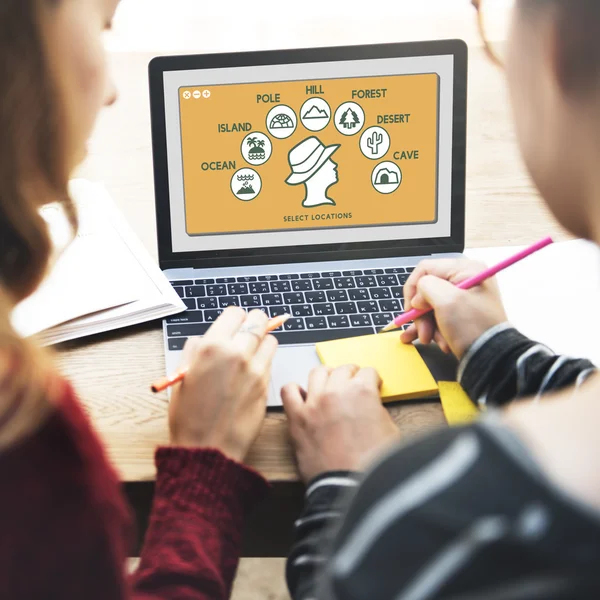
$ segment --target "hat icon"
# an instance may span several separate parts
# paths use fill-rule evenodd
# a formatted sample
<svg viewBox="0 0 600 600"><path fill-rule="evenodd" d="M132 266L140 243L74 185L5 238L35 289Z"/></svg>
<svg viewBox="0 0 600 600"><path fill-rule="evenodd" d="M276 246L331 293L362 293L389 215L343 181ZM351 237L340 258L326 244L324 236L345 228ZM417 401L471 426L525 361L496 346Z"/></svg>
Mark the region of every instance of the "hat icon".
<svg viewBox="0 0 600 600"><path fill-rule="evenodd" d="M286 180L287 185L296 185L304 183L313 177L331 156L340 148L339 144L332 145L327 147L316 137L312 136L304 140L297 145L289 152L288 159L292 172Z"/></svg>

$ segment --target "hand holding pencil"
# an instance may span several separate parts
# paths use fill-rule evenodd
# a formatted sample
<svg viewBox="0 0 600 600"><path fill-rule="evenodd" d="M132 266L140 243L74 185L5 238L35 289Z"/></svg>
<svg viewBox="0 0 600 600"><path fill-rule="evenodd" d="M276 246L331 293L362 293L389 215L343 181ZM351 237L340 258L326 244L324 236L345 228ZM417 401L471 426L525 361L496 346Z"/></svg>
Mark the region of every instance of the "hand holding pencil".
<svg viewBox="0 0 600 600"><path fill-rule="evenodd" d="M186 344L183 355L183 370L174 378L184 383L174 387L169 408L169 422L172 445L188 447L208 447L217 449L233 460L242 462L260 430L265 416L272 361L278 345L276 339L268 333L283 324L285 317L270 321L262 311L255 310L247 314L243 309L232 307L227 309L211 327L203 338L190 338Z"/></svg>

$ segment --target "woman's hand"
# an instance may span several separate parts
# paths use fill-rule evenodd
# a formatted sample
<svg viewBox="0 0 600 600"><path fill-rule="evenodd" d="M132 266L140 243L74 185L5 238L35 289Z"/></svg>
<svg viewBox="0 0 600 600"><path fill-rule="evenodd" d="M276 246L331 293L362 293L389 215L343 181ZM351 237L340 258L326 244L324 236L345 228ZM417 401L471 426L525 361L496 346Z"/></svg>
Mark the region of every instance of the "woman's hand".
<svg viewBox="0 0 600 600"><path fill-rule="evenodd" d="M289 421L290 432L295 449L300 473L306 483L323 472L335 470L361 470L387 445L398 439L399 431L381 401L379 391L381 380L373 369L360 369L355 366L345 366L334 370L323 367L317 368L310 373L307 393L293 383L282 389L282 398Z"/></svg>
<svg viewBox="0 0 600 600"><path fill-rule="evenodd" d="M429 309L433 308L434 312L420 318L401 335L402 342L410 343L418 338L423 344L429 344L434 339L444 352L453 352L456 357L460 359L471 345L488 329L507 320L496 279L492 278L469 290L460 290L454 285L481 272L486 267L481 263L465 259L442 259L438 260L426 260L419 264L404 285L405 308Z"/></svg>
<svg viewBox="0 0 600 600"><path fill-rule="evenodd" d="M185 344L183 366L189 369L183 382L174 389L169 409L169 420L172 445L192 447L211 447L220 450L227 456L237 461L243 461L259 432L265 416L271 366L277 347L277 340L267 333L268 317L261 311L257 310L247 314L242 308L227 308L203 338L192 338Z"/></svg>

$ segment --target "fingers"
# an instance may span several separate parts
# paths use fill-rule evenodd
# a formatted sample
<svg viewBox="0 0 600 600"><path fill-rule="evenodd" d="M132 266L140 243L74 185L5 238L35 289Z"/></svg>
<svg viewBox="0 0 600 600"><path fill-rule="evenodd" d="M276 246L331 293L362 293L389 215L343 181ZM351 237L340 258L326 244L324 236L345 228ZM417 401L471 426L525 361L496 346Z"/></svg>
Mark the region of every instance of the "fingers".
<svg viewBox="0 0 600 600"><path fill-rule="evenodd" d="M269 320L265 313L259 310L254 310L249 313L239 329L233 338L233 344L236 348L240 349L244 356L249 357L253 356L262 343L267 332Z"/></svg>
<svg viewBox="0 0 600 600"><path fill-rule="evenodd" d="M418 338L421 343L425 345L430 344L433 339L436 329L436 327L432 315L429 314L416 320L416 326L418 334Z"/></svg>
<svg viewBox="0 0 600 600"><path fill-rule="evenodd" d="M281 396L285 412L292 421L297 416L304 406L304 400L301 388L296 384L290 383L282 388L281 392Z"/></svg>
<svg viewBox="0 0 600 600"><path fill-rule="evenodd" d="M319 396L325 389L331 370L331 369L320 365L311 371L308 378L308 399Z"/></svg>
<svg viewBox="0 0 600 600"><path fill-rule="evenodd" d="M436 330L435 334L434 335L434 339L437 344L442 351L446 354L450 354L450 347L448 343L440 332Z"/></svg>
<svg viewBox="0 0 600 600"><path fill-rule="evenodd" d="M334 389L342 385L347 382L355 376L359 372L359 367L355 365L345 365L335 369L331 374L327 383L327 385Z"/></svg>
<svg viewBox="0 0 600 600"><path fill-rule="evenodd" d="M356 374L354 378L362 381L378 390L381 388L383 382L379 374L375 369L371 368L364 368L359 370Z"/></svg>
<svg viewBox="0 0 600 600"><path fill-rule="evenodd" d="M270 374L271 366L278 347L278 341L273 335L268 335L263 338L252 359L252 363L255 367L257 371L263 373L265 376ZM251 338L256 336L247 336Z"/></svg>
<svg viewBox="0 0 600 600"><path fill-rule="evenodd" d="M227 307L218 319L214 322L205 335L203 339L207 341L214 341L231 339L237 333L247 316L246 311L239 307Z"/></svg>
<svg viewBox="0 0 600 600"><path fill-rule="evenodd" d="M406 330L402 332L400 337L401 341L405 344L409 344L414 342L418 337L418 331L416 325L411 324Z"/></svg>

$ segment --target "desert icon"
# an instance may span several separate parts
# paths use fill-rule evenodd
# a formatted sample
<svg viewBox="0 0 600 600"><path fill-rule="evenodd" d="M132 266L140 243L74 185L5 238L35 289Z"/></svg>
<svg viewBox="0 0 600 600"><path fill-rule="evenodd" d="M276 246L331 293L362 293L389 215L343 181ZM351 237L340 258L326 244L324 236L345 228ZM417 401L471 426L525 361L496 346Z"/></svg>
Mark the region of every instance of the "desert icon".
<svg viewBox="0 0 600 600"><path fill-rule="evenodd" d="M345 102L339 106L335 113L334 119L335 125L338 131L345 136L351 136L356 134L363 128L365 121L365 114L361 106L354 102Z"/></svg>
<svg viewBox="0 0 600 600"><path fill-rule="evenodd" d="M289 137L295 132L297 125L297 117L295 112L289 106L283 105L279 105L272 108L269 112L266 119L266 124L268 132L274 137L278 139L285 139Z"/></svg>
<svg viewBox="0 0 600 600"><path fill-rule="evenodd" d="M264 133L256 132L252 132L243 139L241 148L241 152L246 162L252 165L261 165L267 162L271 156L272 152L272 144L269 138Z"/></svg>
<svg viewBox="0 0 600 600"><path fill-rule="evenodd" d="M260 193L262 186L262 182L260 176L255 170L248 168L241 168L233 176L231 180L231 189L233 194L240 200L247 202L255 199Z"/></svg>
<svg viewBox="0 0 600 600"><path fill-rule="evenodd" d="M374 160L382 158L389 150L391 143L390 137L387 131L381 127L377 126L373 126L365 130L361 136L360 143L360 147L361 151L365 157Z"/></svg>
<svg viewBox="0 0 600 600"><path fill-rule="evenodd" d="M301 121L305 128L313 132L321 131L327 127L331 119L331 110L328 103L322 98L309 98L303 105L300 111Z"/></svg>
<svg viewBox="0 0 600 600"><path fill-rule="evenodd" d="M382 194L389 194L395 192L399 187L402 181L402 173L399 167L394 163L390 161L385 161L377 165L372 172L372 184L376 191Z"/></svg>
<svg viewBox="0 0 600 600"><path fill-rule="evenodd" d="M335 201L327 195L328 189L338 182L337 164L330 158L341 147L338 143L327 147L315 136L311 136L298 144L289 152L288 159L292 172L285 181L289 185L305 184L305 197L302 203L303 207L313 207L325 205L336 205Z"/></svg>

